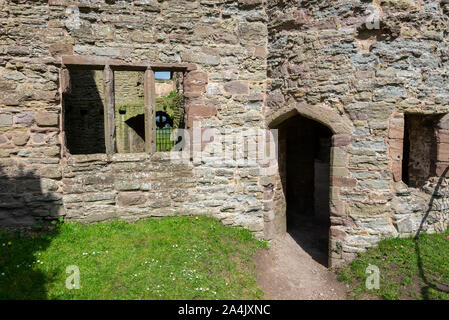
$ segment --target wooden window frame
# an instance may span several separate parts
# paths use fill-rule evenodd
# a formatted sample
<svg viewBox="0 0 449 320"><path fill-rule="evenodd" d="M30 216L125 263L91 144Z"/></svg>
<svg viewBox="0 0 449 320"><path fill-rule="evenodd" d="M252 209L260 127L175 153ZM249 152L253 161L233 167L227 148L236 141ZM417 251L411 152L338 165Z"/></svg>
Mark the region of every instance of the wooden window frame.
<svg viewBox="0 0 449 320"><path fill-rule="evenodd" d="M144 71L144 103L145 135L145 153L151 154L156 152L156 134L155 111L156 107L155 82L155 72L159 71L182 72L187 72L196 70L196 66L192 64L143 62L134 63L130 63L123 61L104 57L86 56L61 56L61 92L64 93L70 88L70 79L68 70L76 69L91 70L103 70L103 80L105 100L104 115L105 140L106 154L111 155L116 153L115 134L115 102L114 71ZM63 153L69 154L66 141L64 128L62 127L64 145L63 149ZM61 126L64 126L64 110L62 113ZM63 107L63 100L60 105Z"/></svg>

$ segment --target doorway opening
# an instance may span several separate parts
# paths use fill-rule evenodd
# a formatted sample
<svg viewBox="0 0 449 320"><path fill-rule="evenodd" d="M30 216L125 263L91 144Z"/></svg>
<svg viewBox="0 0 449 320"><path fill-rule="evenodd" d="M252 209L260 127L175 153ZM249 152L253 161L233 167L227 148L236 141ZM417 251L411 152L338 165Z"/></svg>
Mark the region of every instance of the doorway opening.
<svg viewBox="0 0 449 320"><path fill-rule="evenodd" d="M325 266L328 265L330 214L329 210L330 184L330 156L332 140L332 131L325 126L313 120L297 115L283 122L279 128L279 166L286 204L287 231L296 242L315 260Z"/></svg>

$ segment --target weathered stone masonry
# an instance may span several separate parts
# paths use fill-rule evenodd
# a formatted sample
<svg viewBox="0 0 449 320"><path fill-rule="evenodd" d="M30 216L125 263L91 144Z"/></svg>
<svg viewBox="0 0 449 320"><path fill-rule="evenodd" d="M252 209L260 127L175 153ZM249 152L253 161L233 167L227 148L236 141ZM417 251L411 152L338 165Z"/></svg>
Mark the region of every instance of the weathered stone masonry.
<svg viewBox="0 0 449 320"><path fill-rule="evenodd" d="M268 125L276 127L285 115L298 113L326 125L334 132L331 165L331 198L330 259L335 267L355 257L356 253L386 237L416 233L420 227L429 231L443 231L448 222L447 179L448 156L446 135L448 104L448 56L447 39L449 2L445 1L390 1L270 1L267 11L269 18L268 79L265 117ZM411 143L409 172L425 164L425 181L420 188L408 188L402 181L402 165L404 140L404 115L412 114L419 118L431 114L436 121L428 128L418 126L408 135ZM366 23L368 6L374 6L381 14L380 28L369 30ZM430 162L431 149L439 149ZM283 202L283 197L279 194L277 202Z"/></svg>
<svg viewBox="0 0 449 320"><path fill-rule="evenodd" d="M441 231L448 222L448 183L449 150L448 59L449 2L445 0L407 0L271 1L253 0L231 1L106 1L102 0L80 1L57 0L28 2L0 0L0 225L32 224L39 218L50 218L62 215L67 219L89 222L119 218L130 220L152 216L210 214L229 224L247 227L260 237L271 238L285 231L286 200L282 177L286 149L279 143L279 172L273 175L266 174L265 163L244 165L237 162L175 164L163 153L149 153L71 155L66 152L61 92L65 91L61 56L93 56L137 64L143 62L190 65L184 80L186 127L191 128L196 120L203 126L236 133L243 128L280 128L285 121L298 114L322 124L332 131L330 207L330 264L337 267L354 258L356 253L378 242L382 237L414 234L421 227L429 231ZM404 140L412 137L410 149L411 165L424 171L422 185L412 188L402 183ZM367 30L366 23L368 5L374 5L381 13L380 29ZM432 115L433 121L424 137L413 130L413 116L420 118ZM418 150L425 150L429 141L435 141L434 148L420 160ZM105 142L103 136L91 143ZM404 135L406 123L410 131Z"/></svg>
<svg viewBox="0 0 449 320"><path fill-rule="evenodd" d="M71 91L66 88L65 76L76 71L61 69L61 56L87 56L121 60L129 64L138 64L144 61L169 64L174 63L194 66L184 77L184 90L187 127L192 127L194 121L203 121L203 126L215 127L221 130L240 127L263 128L262 111L266 77L266 49L267 43L264 7L260 3L248 4L235 2L223 3L212 1L106 1L36 1L31 3L24 1L0 1L0 92L0 152L1 162L0 219L2 225L32 224L39 218L48 218L64 215L66 219L85 221L102 221L117 217L131 220L148 216L162 216L180 214L212 214L227 224L243 225L263 237L263 214L262 191L258 167L237 167L234 163L220 168L204 164L173 164L166 154L83 154L70 155L65 148L62 111L62 95L76 90L76 78L71 76ZM82 148L89 144L98 145L105 141L103 137L92 138L82 126L80 137L74 141ZM111 75L100 70L99 78ZM102 98L104 94L100 87L97 94Z"/></svg>

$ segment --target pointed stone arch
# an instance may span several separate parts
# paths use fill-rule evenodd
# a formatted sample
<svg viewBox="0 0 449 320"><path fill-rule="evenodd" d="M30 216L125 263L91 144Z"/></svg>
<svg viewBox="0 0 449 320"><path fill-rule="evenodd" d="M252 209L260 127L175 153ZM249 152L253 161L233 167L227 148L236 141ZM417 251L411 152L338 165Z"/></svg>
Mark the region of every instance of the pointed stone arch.
<svg viewBox="0 0 449 320"><path fill-rule="evenodd" d="M342 115L335 109L319 105L310 105L302 103L292 103L268 113L266 117L266 121L268 128L275 128L288 119L298 114L302 116L318 122L326 126L335 134L352 134L354 128L350 119Z"/></svg>

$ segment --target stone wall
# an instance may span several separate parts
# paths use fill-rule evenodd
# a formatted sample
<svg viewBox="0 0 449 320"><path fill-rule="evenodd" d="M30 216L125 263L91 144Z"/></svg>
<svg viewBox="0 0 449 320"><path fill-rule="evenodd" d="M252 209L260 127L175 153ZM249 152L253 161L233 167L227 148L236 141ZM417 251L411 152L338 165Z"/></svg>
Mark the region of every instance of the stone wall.
<svg viewBox="0 0 449 320"><path fill-rule="evenodd" d="M115 98L115 104L117 109L124 105L136 104L144 99L144 72L132 71L115 71L114 74ZM98 84L101 86L102 82Z"/></svg>
<svg viewBox="0 0 449 320"><path fill-rule="evenodd" d="M159 96L165 96L169 94L173 91L176 91L176 88L175 81L171 80L156 80L155 87L156 95Z"/></svg>
<svg viewBox="0 0 449 320"><path fill-rule="evenodd" d="M252 222L251 213L246 217L237 217L233 212L257 211L255 206L248 209L248 202L256 203L259 192L245 196L243 192L236 192L235 181L239 180L241 189L257 188L258 182L258 171L253 169L226 169L206 168L190 163L173 163L167 153L156 153L152 155L142 154L88 155L69 158L63 169L64 177L61 182L66 213L66 218L84 222L102 221L117 218L128 220L135 220L140 218L153 216L158 217L180 215L198 215L209 214L222 218L225 224L234 224L235 220L257 232L257 223Z"/></svg>
<svg viewBox="0 0 449 320"><path fill-rule="evenodd" d="M197 183L193 175L193 167L187 164L174 165L166 154L157 154L151 157L145 154L117 154L111 157L104 155L90 155L75 157L68 160L64 170L64 177L62 184L67 219L91 222L109 220L113 218L120 218L128 220L135 220L143 217L158 216L167 216L179 214L195 214L195 208L189 198Z"/></svg>
<svg viewBox="0 0 449 320"><path fill-rule="evenodd" d="M420 188L408 188L402 181L402 162L404 139L404 113L445 115L449 111L447 34L449 5L446 0L363 1L359 0L319 1L312 0L168 1L114 1L96 0L82 1L52 0L46 1L0 0L0 212L0 225L30 225L39 218L51 218L61 215L80 221L98 221L116 217L125 219L180 214L211 214L228 224L245 226L260 236L271 238L285 232L285 186L278 172L285 173L286 139L279 140L280 159L278 171L274 173L266 170L266 163L243 164L238 162L173 164L162 154L70 155L65 152L67 144L60 90L61 55L101 56L133 63L144 61L191 64L196 67L185 74L184 87L186 128L192 129L197 120L203 126L236 135L244 128L281 128L284 121L298 114L327 126L332 131L330 207L331 215L330 240L330 264L337 267L354 258L358 252L377 243L382 237L412 234L420 228L439 232L447 223L447 173L449 148L447 116L436 123L435 176L425 180ZM381 11L379 29L369 29L365 21L373 7ZM88 138L81 135L79 140L89 144Z"/></svg>
<svg viewBox="0 0 449 320"><path fill-rule="evenodd" d="M356 253L376 243L383 237L412 234L419 230L442 231L448 222L447 194L440 192L449 179L426 177L425 187L419 189L409 188L401 181L404 123L404 113L443 115L449 111L447 100L449 92L447 36L445 31L449 25L447 1L359 1L304 1L268 1L268 77L266 111L267 124L276 127L282 120L282 114L297 113L327 125L334 132L331 165L331 261L336 266L355 257ZM449 158L441 151L434 161L444 163L432 176L442 177ZM369 16L374 9L380 12L379 28L371 28ZM421 151L429 152L429 141L423 141ZM413 140L422 135L423 131L410 133ZM426 212L435 218L423 219Z"/></svg>
<svg viewBox="0 0 449 320"><path fill-rule="evenodd" d="M117 217L125 219L155 215L194 214L211 214L221 219L224 223L248 227L259 236L263 236L262 192L259 187L259 167L239 167L235 164L210 166L202 164L174 166L168 159L160 160L157 153L152 156L131 154L115 155L111 158L103 154L82 155L63 152L67 143L62 118L60 65L62 55L100 56L135 63L143 61L194 64L196 69L187 74L184 82L186 119L191 128L195 121L202 121L202 125L222 129L243 126L250 128L263 126L262 113L266 76L267 29L265 9L260 1L106 1L102 0L80 1L53 0L47 1L20 1L0 0L0 150L1 186L0 225L30 225L40 218L49 219L61 215L69 219L84 221L97 221ZM77 144L88 144L85 135L80 135ZM103 136L98 132L93 143L101 143ZM127 186L128 181L138 185Z"/></svg>

